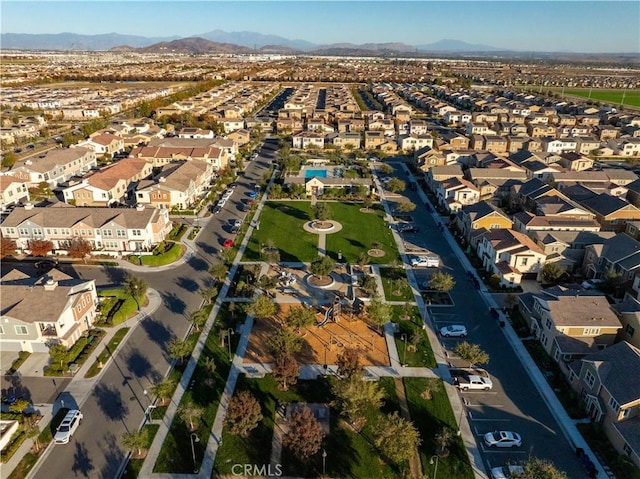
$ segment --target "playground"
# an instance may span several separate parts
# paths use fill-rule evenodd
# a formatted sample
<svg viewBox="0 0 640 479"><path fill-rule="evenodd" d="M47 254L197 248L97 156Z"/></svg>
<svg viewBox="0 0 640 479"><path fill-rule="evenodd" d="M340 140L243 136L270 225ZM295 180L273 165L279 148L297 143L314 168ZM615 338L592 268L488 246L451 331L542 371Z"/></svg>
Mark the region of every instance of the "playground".
<svg viewBox="0 0 640 479"><path fill-rule="evenodd" d="M385 338L369 326L362 308L354 309L344 300L340 302L331 303L316 307L316 325L301 328L299 333L302 339L302 350L295 356L300 364L336 364L338 356L347 348L356 349L360 354L360 361L363 366L389 366L390 362ZM275 359L269 349L267 339L271 332L282 327L280 322L286 315L290 307L302 306L300 303L278 303L279 310L274 318L255 321L249 340L244 358L244 363L272 363Z"/></svg>

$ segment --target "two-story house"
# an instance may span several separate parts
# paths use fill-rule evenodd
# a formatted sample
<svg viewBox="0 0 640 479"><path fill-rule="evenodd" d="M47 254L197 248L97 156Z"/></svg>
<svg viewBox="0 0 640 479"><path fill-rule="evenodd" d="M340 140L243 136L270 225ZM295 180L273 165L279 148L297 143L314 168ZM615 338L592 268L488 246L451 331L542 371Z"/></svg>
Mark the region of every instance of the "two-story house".
<svg viewBox="0 0 640 479"><path fill-rule="evenodd" d="M25 203L29 201L29 193L27 183L19 178L8 175L0 175L0 206L3 210L8 206L20 203Z"/></svg>
<svg viewBox="0 0 640 479"><path fill-rule="evenodd" d="M610 274L614 274L619 276L620 289L624 289L631 285L637 272L640 271L640 243L625 233L619 233L602 244L595 244L586 247L583 268L584 273L587 278L595 278L600 279L605 277Z"/></svg>
<svg viewBox="0 0 640 479"><path fill-rule="evenodd" d="M22 351L48 353L50 345L59 344L70 347L92 326L96 315L97 298L95 280L75 279L54 268L44 276L31 277L15 268L0 279L2 289L0 319L0 348L4 351Z"/></svg>
<svg viewBox="0 0 640 479"><path fill-rule="evenodd" d="M8 173L30 185L36 186L40 183L46 182L50 187L55 187L59 184L65 182L74 176L81 176L92 168L97 167L96 155L93 151L87 148L77 147L75 148L66 148L62 149L58 148L50 150L36 158L32 157L17 163L14 166Z"/></svg>
<svg viewBox="0 0 640 479"><path fill-rule="evenodd" d="M586 409L593 421L601 423L604 433L618 453L628 457L640 469L640 384L637 373L640 369L640 349L626 342L622 341L603 350L586 356L580 360L572 363L569 381L572 387L586 403Z"/></svg>
<svg viewBox="0 0 640 479"><path fill-rule="evenodd" d="M513 221L504 213L498 208L491 203L486 201L480 201L475 204L463 207L456 215L456 225L468 242L472 231L500 229L511 229L513 226Z"/></svg>
<svg viewBox="0 0 640 479"><path fill-rule="evenodd" d="M470 182L462 178L450 178L439 183L436 192L436 196L438 199L438 203L450 213L458 211L464 206L473 204L479 201L480 193L478 189Z"/></svg>
<svg viewBox="0 0 640 479"><path fill-rule="evenodd" d="M519 284L523 278L537 279L545 263L547 255L526 235L510 229L494 229L483 234L477 245L477 253L481 260L485 269L500 278L500 284L506 287L512 287Z"/></svg>

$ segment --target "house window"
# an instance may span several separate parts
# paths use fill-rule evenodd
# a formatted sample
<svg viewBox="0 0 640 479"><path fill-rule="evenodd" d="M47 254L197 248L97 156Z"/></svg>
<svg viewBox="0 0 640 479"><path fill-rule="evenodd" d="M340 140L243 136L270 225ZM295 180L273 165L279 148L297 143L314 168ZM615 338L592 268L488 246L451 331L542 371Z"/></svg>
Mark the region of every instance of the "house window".
<svg viewBox="0 0 640 479"><path fill-rule="evenodd" d="M629 446L626 442L623 447L623 451L629 456L631 456L632 450L630 446Z"/></svg>
<svg viewBox="0 0 640 479"><path fill-rule="evenodd" d="M4 334L4 330L3 326L0 326L0 334Z"/></svg>
<svg viewBox="0 0 640 479"><path fill-rule="evenodd" d="M576 375L574 371L572 370L570 370L569 377L568 379L570 383L574 383L572 382L576 379Z"/></svg>
<svg viewBox="0 0 640 479"><path fill-rule="evenodd" d="M548 343L548 337L544 334L542 334L540 340L541 343L546 347Z"/></svg>
<svg viewBox="0 0 640 479"><path fill-rule="evenodd" d="M634 329L630 324L627 324L625 328L625 330L628 336L631 337L632 337L635 331L635 327Z"/></svg>
<svg viewBox="0 0 640 479"><path fill-rule="evenodd" d="M612 409L612 410L616 412L616 413L620 411L620 406L618 402L612 397L609 400L608 404Z"/></svg>
<svg viewBox="0 0 640 479"><path fill-rule="evenodd" d="M25 228L18 228L18 234L21 236L29 236L29 229Z"/></svg>
<svg viewBox="0 0 640 479"><path fill-rule="evenodd" d="M19 326L14 326L16 334L19 335L27 335L28 333L28 329L26 326L18 325Z"/></svg>
<svg viewBox="0 0 640 479"><path fill-rule="evenodd" d="M600 334L600 328L584 328L583 331L583 335L585 336L596 335Z"/></svg>
<svg viewBox="0 0 640 479"><path fill-rule="evenodd" d="M560 350L558 349L557 348L554 354L554 359L557 363L559 361L560 357Z"/></svg>
<svg viewBox="0 0 640 479"><path fill-rule="evenodd" d="M592 371L586 371L584 378L584 382L590 387L588 388L593 388L593 387L595 383L595 376L590 372Z"/></svg>
<svg viewBox="0 0 640 479"><path fill-rule="evenodd" d="M112 230L107 229L103 229L102 231L102 235L105 237L112 237Z"/></svg>
<svg viewBox="0 0 640 479"><path fill-rule="evenodd" d="M552 322L548 317L545 322L545 325L547 329L551 330L552 328Z"/></svg>
<svg viewBox="0 0 640 479"><path fill-rule="evenodd" d="M529 258L522 258L521 262L522 266L523 266L527 265L528 259Z"/></svg>
<svg viewBox="0 0 640 479"><path fill-rule="evenodd" d="M12 228L6 228L6 230L7 234L11 235L15 233L15 230Z"/></svg>

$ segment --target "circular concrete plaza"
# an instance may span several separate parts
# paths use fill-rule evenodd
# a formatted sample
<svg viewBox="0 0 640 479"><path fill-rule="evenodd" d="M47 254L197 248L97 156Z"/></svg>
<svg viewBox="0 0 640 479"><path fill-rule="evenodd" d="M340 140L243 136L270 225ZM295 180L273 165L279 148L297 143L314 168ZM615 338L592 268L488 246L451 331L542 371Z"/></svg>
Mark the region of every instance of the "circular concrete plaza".
<svg viewBox="0 0 640 479"><path fill-rule="evenodd" d="M314 220L304 223L303 227L305 231L315 234L330 234L338 232L343 228L342 224L336 221L331 220L323 221ZM321 223L320 227L315 226L316 223Z"/></svg>

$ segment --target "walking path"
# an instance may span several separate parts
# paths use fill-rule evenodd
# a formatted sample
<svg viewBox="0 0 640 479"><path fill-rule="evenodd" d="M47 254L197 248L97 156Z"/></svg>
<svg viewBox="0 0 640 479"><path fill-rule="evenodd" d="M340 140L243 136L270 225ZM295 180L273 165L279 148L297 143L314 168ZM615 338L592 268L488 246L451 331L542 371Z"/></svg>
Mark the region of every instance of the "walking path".
<svg viewBox="0 0 640 479"><path fill-rule="evenodd" d="M106 329L106 333L91 355L75 374L67 386L58 397L63 393L65 397L72 397L79 409L86 402L103 373L107 368L112 358L117 355L122 345L138 325L142 321L154 313L159 307L162 300L157 291L150 288L147 292L148 301L135 316L117 326ZM127 334L113 352L111 356L103 366L100 373L91 378L83 378L117 331L124 327L129 327ZM2 464L2 478L7 477L15 468L26 453L30 451L34 443L32 439L26 439L20 447L7 463ZM58 411L64 407L62 400L58 399L51 405L37 406L43 416L39 423L40 430L48 425ZM53 451L53 442L46 449L40 456L37 463L30 473L28 477L34 476L47 456Z"/></svg>

